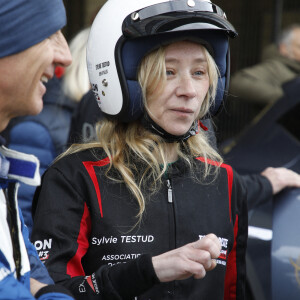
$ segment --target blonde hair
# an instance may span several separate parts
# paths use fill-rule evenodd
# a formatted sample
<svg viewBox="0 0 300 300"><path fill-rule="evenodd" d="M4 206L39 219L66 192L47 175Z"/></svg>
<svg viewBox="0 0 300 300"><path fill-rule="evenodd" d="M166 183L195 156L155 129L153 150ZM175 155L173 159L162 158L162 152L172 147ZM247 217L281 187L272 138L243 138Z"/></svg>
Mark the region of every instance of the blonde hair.
<svg viewBox="0 0 300 300"><path fill-rule="evenodd" d="M80 101L84 94L88 92L90 88L90 84L88 74L86 60L86 46L90 30L90 27L80 31L71 41L69 46L72 57L72 64L66 68L63 78L62 86L64 94L76 102Z"/></svg>
<svg viewBox="0 0 300 300"><path fill-rule="evenodd" d="M164 151L166 143L162 138L148 131L137 121L129 123L120 123L116 121L106 120L96 125L96 131L99 142L79 145L75 145L64 154L66 154L94 147L102 147L110 159L110 165L106 173L108 177L116 181L123 181L138 202L139 206L139 211L137 215L139 224L145 209L146 198L157 191L161 184L163 176L168 168L168 163L165 151ZM159 86L161 82L165 82L166 78L165 69L165 48L161 47L144 58L140 66L138 79L143 91L145 106L147 101L147 97L153 93ZM221 164L223 159L220 156L210 145L207 138L201 129L198 134L189 138L186 142L177 144L177 155L182 159L190 166L193 171L194 158L198 156L217 161ZM208 64L209 82L209 89L202 106L198 117L200 118L207 114L210 106L214 101L218 80L218 69L213 59L206 49L203 47ZM205 169L202 175L204 178L211 174L211 164L205 163ZM112 166L121 176L121 180L111 175ZM217 167L212 171L216 174ZM147 190L147 196L143 192Z"/></svg>

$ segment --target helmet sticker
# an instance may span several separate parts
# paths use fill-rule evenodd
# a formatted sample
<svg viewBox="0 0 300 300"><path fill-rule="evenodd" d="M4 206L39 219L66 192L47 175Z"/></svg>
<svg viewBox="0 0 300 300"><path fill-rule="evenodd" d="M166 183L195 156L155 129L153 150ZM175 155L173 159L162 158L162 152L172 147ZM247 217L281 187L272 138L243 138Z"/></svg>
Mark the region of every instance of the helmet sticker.
<svg viewBox="0 0 300 300"><path fill-rule="evenodd" d="M96 100L99 106L101 104L101 100L98 92L98 85L96 84L92 84L92 90L96 99Z"/></svg>
<svg viewBox="0 0 300 300"><path fill-rule="evenodd" d="M108 61L105 62L101 62L103 63L96 64L96 70L101 70L98 75L101 76L108 74L108 69L106 68L110 66L110 62ZM104 69L105 68L107 69Z"/></svg>

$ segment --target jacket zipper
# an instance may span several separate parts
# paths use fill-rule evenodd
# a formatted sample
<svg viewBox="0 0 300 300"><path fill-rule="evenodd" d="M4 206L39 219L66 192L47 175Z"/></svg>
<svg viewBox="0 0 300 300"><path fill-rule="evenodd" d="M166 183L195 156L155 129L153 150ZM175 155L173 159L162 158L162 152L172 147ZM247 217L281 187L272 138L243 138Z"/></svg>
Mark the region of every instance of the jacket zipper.
<svg viewBox="0 0 300 300"><path fill-rule="evenodd" d="M17 185L13 183L9 183L8 187L5 193L5 194L7 201L7 213L10 232L12 242L13 250L13 256L14 260L17 279L21 279L21 259L22 261L21 252L19 239L18 220L18 214L15 201L15 198L17 194L18 187Z"/></svg>
<svg viewBox="0 0 300 300"><path fill-rule="evenodd" d="M173 193L171 183L169 179L167 179L168 196L168 201L169 203L173 203L173 199L172 194Z"/></svg>
<svg viewBox="0 0 300 300"><path fill-rule="evenodd" d="M167 186L167 197L169 205L169 210L172 217L171 216L170 223L171 221L170 228L170 232L171 236L170 245L172 249L175 249L176 247L176 225L175 218L176 220L174 204L173 200L173 191L171 181L172 180L168 179L166 180ZM170 299L175 297L175 282L170 282L168 285L168 292Z"/></svg>

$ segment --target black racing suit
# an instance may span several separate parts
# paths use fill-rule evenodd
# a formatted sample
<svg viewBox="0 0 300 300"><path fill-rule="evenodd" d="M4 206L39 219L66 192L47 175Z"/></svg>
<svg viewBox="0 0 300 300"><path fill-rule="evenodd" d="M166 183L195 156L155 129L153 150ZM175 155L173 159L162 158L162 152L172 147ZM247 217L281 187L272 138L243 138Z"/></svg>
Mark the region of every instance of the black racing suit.
<svg viewBox="0 0 300 300"><path fill-rule="evenodd" d="M109 162L102 150L95 149L79 152L62 158L46 171L41 187L37 190L34 207L35 214L32 238L40 257L45 263L54 280L69 288L77 299L207 299L244 299L245 272L245 256L247 237L247 211L246 190L240 182L239 176L228 165L222 165L216 179L210 175L202 184L190 174L190 170L181 159L173 163L160 189L148 199L142 221L136 227L138 208L137 202L124 184L107 178L104 174ZM222 250L215 269L208 272L203 279L197 280L193 278L165 283L160 283L153 269L151 257L195 241L210 233L215 233L222 243ZM203 171L204 163L198 157L195 169L198 175Z"/></svg>

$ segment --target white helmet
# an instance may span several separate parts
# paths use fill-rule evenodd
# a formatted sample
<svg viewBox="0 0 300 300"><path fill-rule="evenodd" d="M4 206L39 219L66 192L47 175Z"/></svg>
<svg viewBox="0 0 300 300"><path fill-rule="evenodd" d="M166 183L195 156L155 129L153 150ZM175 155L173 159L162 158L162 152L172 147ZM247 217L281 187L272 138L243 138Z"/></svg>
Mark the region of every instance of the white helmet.
<svg viewBox="0 0 300 300"><path fill-rule="evenodd" d="M97 15L92 25L87 47L87 63L90 81L97 101L100 108L106 116L124 122L129 122L140 118L143 113L143 105L141 88L137 80L137 71L142 58L151 51L173 40L184 39L190 37L200 39L212 54L220 71L221 77L219 81L215 105L211 109L210 114L213 115L218 111L228 87L229 81L229 48L228 37L235 37L237 33L233 27L227 20L224 12L217 6L205 0L108 0Z"/></svg>

